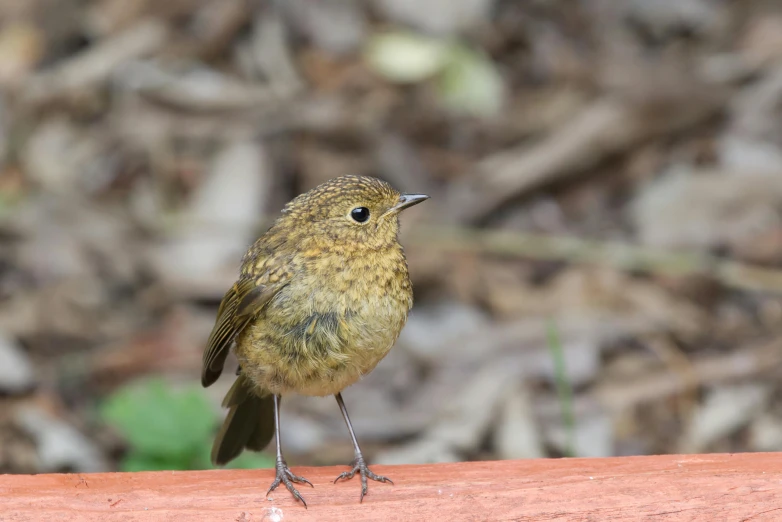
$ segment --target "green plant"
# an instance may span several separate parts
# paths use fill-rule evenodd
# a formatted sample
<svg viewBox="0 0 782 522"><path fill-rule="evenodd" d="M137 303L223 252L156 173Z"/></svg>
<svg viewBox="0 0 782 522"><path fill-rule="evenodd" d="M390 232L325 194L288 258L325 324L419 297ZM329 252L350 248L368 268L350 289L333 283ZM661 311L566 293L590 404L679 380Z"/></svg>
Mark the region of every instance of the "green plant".
<svg viewBox="0 0 782 522"><path fill-rule="evenodd" d="M567 375L565 360L564 354L559 336L558 328L554 320L550 319L547 324L547 344L553 360L555 373L555 378L561 409L562 419L566 432L565 456L575 456L575 423L573 409L573 394L572 387Z"/></svg>
<svg viewBox="0 0 782 522"><path fill-rule="evenodd" d="M365 60L373 71L389 81L402 84L413 84L432 79L435 92L440 102L449 110L458 114L478 116L496 116L501 109L505 95L505 87L501 75L493 61L479 49L457 40L435 38L401 30L375 33L369 40L365 52Z"/></svg>
<svg viewBox="0 0 782 522"><path fill-rule="evenodd" d="M127 441L129 448L120 465L123 471L212 469L209 457L214 432L218 422L217 414L209 403L203 390L194 386L176 390L161 379L146 379L121 388L108 397L98 410L102 419L117 429ZM230 464L232 468L260 468L273 466L275 461L266 455L247 452Z"/></svg>

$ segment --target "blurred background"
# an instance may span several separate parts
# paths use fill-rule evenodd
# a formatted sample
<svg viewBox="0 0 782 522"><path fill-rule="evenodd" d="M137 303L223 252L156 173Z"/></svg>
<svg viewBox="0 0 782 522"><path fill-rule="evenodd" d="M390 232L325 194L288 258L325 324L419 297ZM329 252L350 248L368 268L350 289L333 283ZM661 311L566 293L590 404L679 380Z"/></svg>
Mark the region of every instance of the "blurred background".
<svg viewBox="0 0 782 522"><path fill-rule="evenodd" d="M782 6L772 0L284 0L0 0L0 473L207 468L209 447L223 414L218 405L234 378L231 359L221 381L204 391L199 384L201 354L223 293L234 280L243 252L292 196L343 173L379 176L403 191L428 193L433 199L403 214L403 237L416 293L416 306L396 347L371 375L344 393L360 441L371 463L410 463L513 458L782 450ZM334 399L290 397L283 400L283 445L289 464L347 464L353 456L350 441ZM244 455L235 466L269 466L268 454Z"/></svg>

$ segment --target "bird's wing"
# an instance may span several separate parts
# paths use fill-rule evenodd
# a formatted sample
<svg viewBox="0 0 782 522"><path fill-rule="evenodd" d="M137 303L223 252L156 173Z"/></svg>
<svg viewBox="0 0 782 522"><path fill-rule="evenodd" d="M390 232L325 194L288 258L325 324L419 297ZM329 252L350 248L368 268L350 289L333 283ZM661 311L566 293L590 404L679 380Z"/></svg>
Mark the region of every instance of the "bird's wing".
<svg viewBox="0 0 782 522"><path fill-rule="evenodd" d="M202 372L202 386L207 387L214 383L219 377L231 345L236 337L286 283L278 279L271 283L263 284L264 278L259 278L248 276L242 276L228 291L223 298L219 307L216 322L210 335L203 355Z"/></svg>

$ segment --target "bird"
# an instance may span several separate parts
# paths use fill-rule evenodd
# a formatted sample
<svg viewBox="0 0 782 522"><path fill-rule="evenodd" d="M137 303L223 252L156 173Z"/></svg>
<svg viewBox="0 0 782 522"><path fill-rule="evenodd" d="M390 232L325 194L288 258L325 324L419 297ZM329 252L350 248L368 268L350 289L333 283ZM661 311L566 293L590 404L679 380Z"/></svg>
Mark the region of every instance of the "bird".
<svg viewBox="0 0 782 522"><path fill-rule="evenodd" d="M386 182L373 177L348 175L329 180L291 200L268 230L253 243L242 258L238 278L223 297L203 354L201 380L204 387L212 385L220 376L231 347L238 361L237 376L221 405L229 411L214 441L211 456L214 465L224 465L246 450L261 451L276 438L275 478L266 496L282 483L296 500L308 505L293 483L313 485L305 478L294 474L283 457L280 434L280 407L282 395L335 396L353 445L354 457L349 470L340 474L333 482L361 475L361 503L367 492L367 479L394 484L388 477L377 475L369 469L354 432L341 392L374 369L396 342L413 305L413 293L405 253L399 241L399 213L430 198L423 194L402 194Z"/></svg>

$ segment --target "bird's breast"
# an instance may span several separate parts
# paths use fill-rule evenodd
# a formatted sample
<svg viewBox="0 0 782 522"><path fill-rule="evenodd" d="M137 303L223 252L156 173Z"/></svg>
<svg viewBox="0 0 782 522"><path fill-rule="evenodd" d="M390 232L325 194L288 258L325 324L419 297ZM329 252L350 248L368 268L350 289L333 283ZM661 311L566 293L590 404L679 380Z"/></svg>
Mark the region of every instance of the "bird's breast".
<svg viewBox="0 0 782 522"><path fill-rule="evenodd" d="M339 392L373 369L392 347L405 323L413 300L404 256L388 264L377 260L374 266L368 263L343 263L338 268L328 260L321 260L320 270L314 270L295 279L271 301L263 314L239 336L236 349L244 373L266 391L277 393L295 392L307 395L327 395Z"/></svg>

